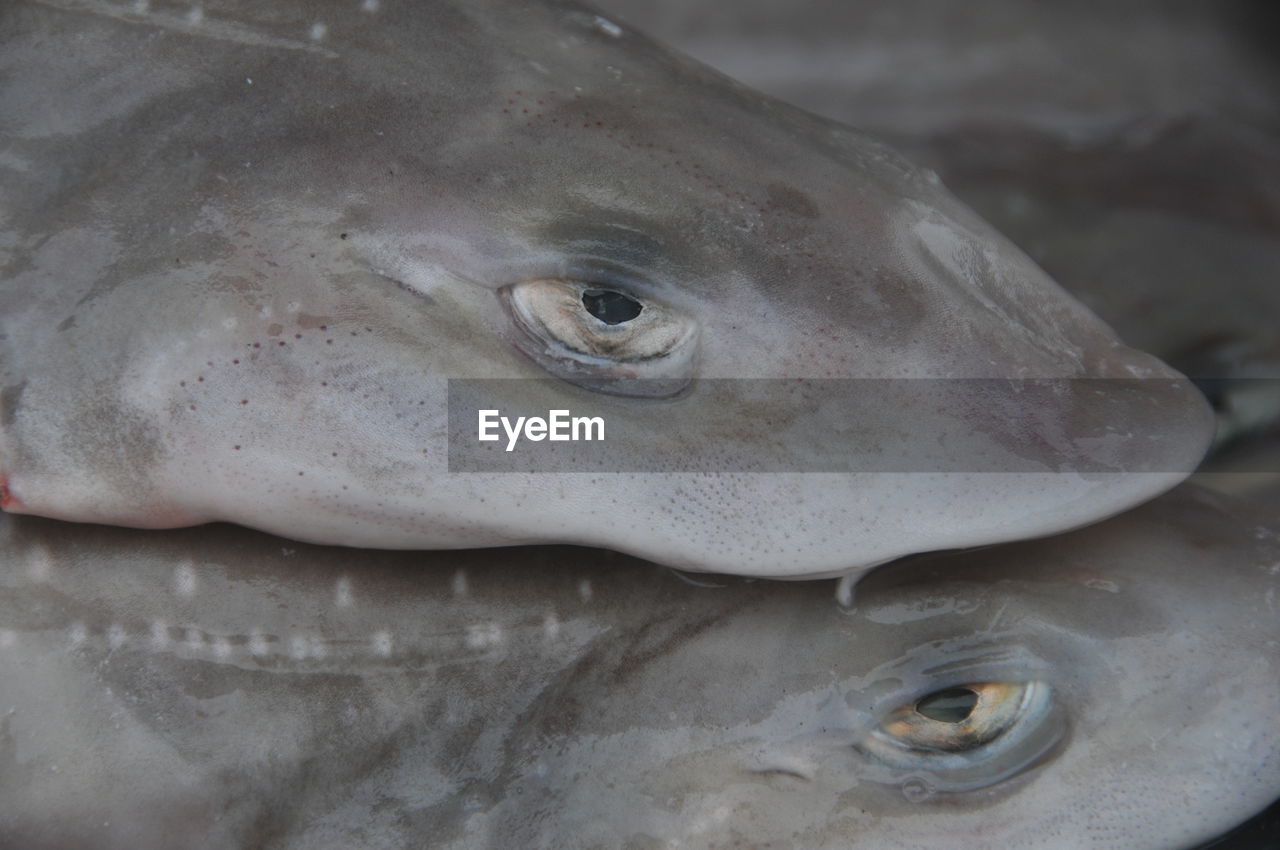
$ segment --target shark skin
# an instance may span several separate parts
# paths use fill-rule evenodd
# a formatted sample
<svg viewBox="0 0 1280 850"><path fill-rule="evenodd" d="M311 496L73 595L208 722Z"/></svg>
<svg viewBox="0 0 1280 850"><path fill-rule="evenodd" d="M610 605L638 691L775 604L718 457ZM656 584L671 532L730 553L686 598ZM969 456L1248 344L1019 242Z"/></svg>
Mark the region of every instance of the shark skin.
<svg viewBox="0 0 1280 850"><path fill-rule="evenodd" d="M905 554L1043 535L1099 520L1169 489L1195 466L1212 436L1211 413L1197 390L1158 360L1132 349L925 172L862 133L764 97L580 5L539 2L210 2L189 8L160 3L23 0L0 8L0 508L62 519L155 528L228 520L304 541L390 548L442 548L561 542L607 547L689 570L791 577L852 574ZM450 379L516 379L493 407L605 411L611 435L603 474L451 471ZM939 393L833 415L831 403L857 406L865 380L938 382ZM642 312L611 324L588 308L587 298L607 296ZM904 469L862 470L888 443L908 459ZM837 457L818 474L804 464L817 444ZM1026 379L1059 381L1052 393L1022 393ZM760 380L752 397L724 389L736 379ZM833 382L795 402L807 380Z"/></svg>
<svg viewBox="0 0 1280 850"><path fill-rule="evenodd" d="M1265 807L1280 791L1280 732L1275 723L1280 680L1280 526L1237 502L1188 485L1124 515L1056 538L915 558L872 572L849 598L845 583L693 578L609 551L562 547L411 553L294 544L228 524L156 533L5 516L0 546L0 844L23 848L432 847L610 848L639 846L848 848L1008 847L1171 850L1196 846ZM921 718L928 696L956 688L984 690L982 724Z"/></svg>

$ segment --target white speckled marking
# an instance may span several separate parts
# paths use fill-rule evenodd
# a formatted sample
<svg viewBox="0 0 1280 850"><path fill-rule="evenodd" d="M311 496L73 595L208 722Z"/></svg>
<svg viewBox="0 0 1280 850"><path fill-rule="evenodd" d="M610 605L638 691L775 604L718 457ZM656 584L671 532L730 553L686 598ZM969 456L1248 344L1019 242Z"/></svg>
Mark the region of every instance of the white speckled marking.
<svg viewBox="0 0 1280 850"><path fill-rule="evenodd" d="M370 13L377 12L380 7L380 0L364 0L361 4L361 10Z"/></svg>
<svg viewBox="0 0 1280 850"><path fill-rule="evenodd" d="M111 624L107 630L108 645L113 650L118 649L126 643L127 639L127 631L121 624Z"/></svg>
<svg viewBox="0 0 1280 850"><path fill-rule="evenodd" d="M77 646L85 642L87 638L87 629L84 623L80 622L73 622L69 629L69 639L72 646Z"/></svg>
<svg viewBox="0 0 1280 850"><path fill-rule="evenodd" d="M172 584L174 593L180 597L189 598L195 595L197 587L197 579L193 564L187 560L177 566L174 571Z"/></svg>
<svg viewBox="0 0 1280 850"><path fill-rule="evenodd" d="M589 579L582 579L578 586L578 592L581 599L585 602L589 602L592 598L593 594L593 590Z"/></svg>
<svg viewBox="0 0 1280 850"><path fill-rule="evenodd" d="M327 25L323 23L317 22L310 27L309 36L313 41L320 41L324 39L327 33Z"/></svg>
<svg viewBox="0 0 1280 850"><path fill-rule="evenodd" d="M614 38L618 38L622 35L622 31L621 27L601 16L596 16L594 20L595 27L601 32Z"/></svg>
<svg viewBox="0 0 1280 850"><path fill-rule="evenodd" d="M339 607L351 607L353 603L351 580L345 576L338 579L335 584L335 605Z"/></svg>
<svg viewBox="0 0 1280 850"><path fill-rule="evenodd" d="M9 649L16 645L16 634L13 630L5 629L0 629L0 649Z"/></svg>
<svg viewBox="0 0 1280 850"><path fill-rule="evenodd" d="M154 647L158 649L164 649L169 643L169 638L167 624L161 621L154 621L150 627L151 640Z"/></svg>
<svg viewBox="0 0 1280 850"><path fill-rule="evenodd" d="M269 645L265 635L257 631L250 633L248 646L252 656L262 656L267 654L269 650Z"/></svg>
<svg viewBox="0 0 1280 850"><path fill-rule="evenodd" d="M186 15L186 19L188 23L193 25L200 24L204 18L204 11L198 6L189 10Z"/></svg>
<svg viewBox="0 0 1280 850"><path fill-rule="evenodd" d="M296 634L290 638L290 655L296 660L304 660L309 658L322 659L328 655L328 648L321 638L312 635Z"/></svg>
<svg viewBox="0 0 1280 850"><path fill-rule="evenodd" d="M393 647L391 634L386 631L379 631L374 634L371 640L373 652L377 655L385 658L391 656Z"/></svg>
<svg viewBox="0 0 1280 850"><path fill-rule="evenodd" d="M543 632L545 637L550 640L556 639L559 635L560 625L559 621L555 613L551 612L545 616L543 624Z"/></svg>
<svg viewBox="0 0 1280 850"><path fill-rule="evenodd" d="M488 648L500 644L503 639L503 633L501 627L495 623L481 623L467 626L466 642L467 648L478 649Z"/></svg>
<svg viewBox="0 0 1280 850"><path fill-rule="evenodd" d="M459 570L455 572L452 581L452 590L454 595L458 597L463 597L467 595L468 589L468 584L466 575L464 570Z"/></svg>

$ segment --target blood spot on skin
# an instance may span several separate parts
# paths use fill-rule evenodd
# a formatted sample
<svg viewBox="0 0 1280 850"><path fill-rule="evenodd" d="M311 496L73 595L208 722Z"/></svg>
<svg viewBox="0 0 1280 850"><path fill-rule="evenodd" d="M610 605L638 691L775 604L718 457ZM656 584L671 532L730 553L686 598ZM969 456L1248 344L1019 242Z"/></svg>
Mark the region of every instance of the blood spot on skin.
<svg viewBox="0 0 1280 850"><path fill-rule="evenodd" d="M8 486L7 477L0 478L0 510L14 508L18 507L19 503L17 499L12 493Z"/></svg>

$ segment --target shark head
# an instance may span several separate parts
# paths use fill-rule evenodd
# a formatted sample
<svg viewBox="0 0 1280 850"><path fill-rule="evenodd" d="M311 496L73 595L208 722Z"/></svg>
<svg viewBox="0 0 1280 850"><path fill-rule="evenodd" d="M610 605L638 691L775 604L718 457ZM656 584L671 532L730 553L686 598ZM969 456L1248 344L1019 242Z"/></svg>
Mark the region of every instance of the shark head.
<svg viewBox="0 0 1280 850"><path fill-rule="evenodd" d="M6 511L159 528L224 519L314 542L413 549L563 541L605 546L693 570L794 577L853 572L907 553L1041 535L1101 519L1169 488L1193 468L1212 434L1211 414L1195 389L1157 360L1127 347L1012 245L949 195L935 178L864 135L746 89L581 6L497 1L465 4L335 3L205 3L198 15L119 2L67 9L26 3L6 14L0 116L11 144L2 171L0 469ZM516 419L562 410L603 421L604 441L544 457L478 440L482 409Z"/></svg>
<svg viewBox="0 0 1280 850"><path fill-rule="evenodd" d="M466 830L505 845L555 846L566 833L585 846L651 841L695 848L774 845L831 848L1125 847L1155 850L1200 847L1268 805L1280 792L1280 740L1275 729L1278 537L1270 516L1206 494L1189 489L1090 528L1059 537L946 556L924 556L871 573L840 606L812 583L765 587L754 603L745 594L718 608L714 594L735 595L743 586L702 589L679 614L657 620L588 654L549 702L525 714L533 722L509 748L522 763L501 802L466 819ZM775 663L777 675L761 675L761 666Z"/></svg>
<svg viewBox="0 0 1280 850"><path fill-rule="evenodd" d="M560 546L414 554L293 544L230 525L152 533L8 516L0 529L0 675L7 686L0 732L0 837L11 846L131 848L278 846L444 847L791 846L822 848L1120 847L1147 850L1194 847L1261 809L1280 792L1280 739L1276 727L1279 528L1233 503L1188 489L1060 538L919 558L872 572L848 598L834 582L787 582L684 576L613 553Z"/></svg>

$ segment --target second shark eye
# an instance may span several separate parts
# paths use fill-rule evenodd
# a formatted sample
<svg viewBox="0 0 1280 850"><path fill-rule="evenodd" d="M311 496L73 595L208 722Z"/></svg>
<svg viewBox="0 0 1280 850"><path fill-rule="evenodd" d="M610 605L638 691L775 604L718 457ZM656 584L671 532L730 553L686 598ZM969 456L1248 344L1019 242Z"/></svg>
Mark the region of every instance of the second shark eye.
<svg viewBox="0 0 1280 850"><path fill-rule="evenodd" d="M967 719L976 707L979 699L978 693L970 688L953 688L932 693L916 702L915 711L924 717L941 722L960 723Z"/></svg>
<svg viewBox="0 0 1280 850"><path fill-rule="evenodd" d="M956 792L988 787L1016 775L1042 759L1062 737L1066 728L1046 683L1035 681L966 683L929 692L890 711L856 748L869 759L872 775L879 781L901 785L909 799L919 800L937 791Z"/></svg>
<svg viewBox="0 0 1280 850"><path fill-rule="evenodd" d="M963 752L988 743L1008 730L1018 718L1023 700L1034 686L1023 683L978 683L933 692L908 705L897 708L882 724L880 728L900 746L942 752Z"/></svg>
<svg viewBox="0 0 1280 850"><path fill-rule="evenodd" d="M658 301L573 280L537 279L517 283L501 291L518 333L514 340L517 347L554 376L588 389L620 395L661 397L675 395L691 380L697 339L697 324L681 312Z"/></svg>

